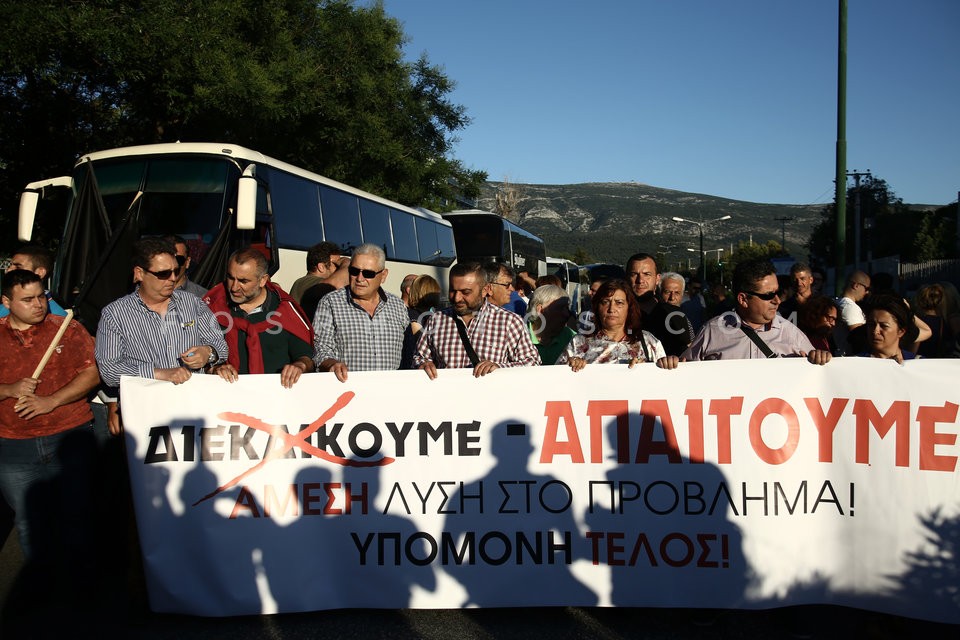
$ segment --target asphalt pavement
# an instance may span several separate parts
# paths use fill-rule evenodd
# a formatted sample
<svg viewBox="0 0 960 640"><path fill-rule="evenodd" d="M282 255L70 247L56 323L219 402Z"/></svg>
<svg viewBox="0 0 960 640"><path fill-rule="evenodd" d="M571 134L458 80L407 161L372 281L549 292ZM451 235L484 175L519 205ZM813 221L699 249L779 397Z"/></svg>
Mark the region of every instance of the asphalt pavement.
<svg viewBox="0 0 960 640"><path fill-rule="evenodd" d="M151 613L147 604L146 593L138 562L127 562L119 573L107 570L90 580L87 588L79 588L68 594L44 596L25 603L20 591L28 571L14 531L0 550L0 638L12 640L23 638L60 638L84 635L102 638L168 638L205 640L263 638L274 640L317 639L527 640L531 638L616 640L802 638L899 640L903 638L948 639L960 638L960 625L945 625L836 606L806 606L757 611L635 608L533 608L441 610L384 610L356 609L280 615L209 618Z"/></svg>

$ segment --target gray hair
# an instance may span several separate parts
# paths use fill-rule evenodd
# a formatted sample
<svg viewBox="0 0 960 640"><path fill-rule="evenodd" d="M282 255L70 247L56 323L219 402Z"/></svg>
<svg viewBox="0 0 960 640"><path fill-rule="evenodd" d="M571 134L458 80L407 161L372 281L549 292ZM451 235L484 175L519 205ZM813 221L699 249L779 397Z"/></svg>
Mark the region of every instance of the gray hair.
<svg viewBox="0 0 960 640"><path fill-rule="evenodd" d="M666 272L661 275L661 286L664 281L671 280L675 280L679 282L681 286L681 290L686 289L686 282L684 277L678 273L674 272Z"/></svg>
<svg viewBox="0 0 960 640"><path fill-rule="evenodd" d="M537 304L545 307L557 300L564 297L568 297L567 291L555 285L542 285L534 289L533 293L529 300L528 307L531 311L536 311Z"/></svg>
<svg viewBox="0 0 960 640"><path fill-rule="evenodd" d="M353 251L353 255L371 255L375 257L378 265L378 269L385 269L386 255L383 249L378 245L371 243L364 243L358 247Z"/></svg>

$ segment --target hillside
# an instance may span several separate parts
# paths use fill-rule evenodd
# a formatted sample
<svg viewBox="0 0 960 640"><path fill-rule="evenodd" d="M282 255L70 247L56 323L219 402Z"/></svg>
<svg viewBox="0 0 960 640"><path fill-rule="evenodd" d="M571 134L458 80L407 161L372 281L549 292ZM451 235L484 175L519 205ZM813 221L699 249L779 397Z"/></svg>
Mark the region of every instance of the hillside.
<svg viewBox="0 0 960 640"><path fill-rule="evenodd" d="M638 183L587 183L566 185L509 184L519 194L517 205L520 225L544 238L548 255L573 254L579 247L587 252L592 261L622 263L629 255L638 251L667 254L669 262L690 258L697 264L696 253L686 252L687 247L699 250L699 233L696 225L671 221L674 216L695 220L713 220L729 214L732 219L704 225L704 249L708 252L722 247L726 253L739 242L765 243L769 240L781 241L781 222L776 218L793 218L784 225L787 249L797 257L806 257L805 244L825 205L796 205L760 204L658 188ZM478 203L479 209L495 210L495 195L502 183L490 182L485 185Z"/></svg>

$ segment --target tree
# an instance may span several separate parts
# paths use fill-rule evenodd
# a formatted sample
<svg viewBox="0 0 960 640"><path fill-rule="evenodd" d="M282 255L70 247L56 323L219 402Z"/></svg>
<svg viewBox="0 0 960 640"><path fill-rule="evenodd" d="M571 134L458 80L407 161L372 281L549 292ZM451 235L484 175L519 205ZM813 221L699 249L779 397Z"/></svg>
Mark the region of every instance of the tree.
<svg viewBox="0 0 960 640"><path fill-rule="evenodd" d="M727 282L731 282L733 273L737 265L741 262L748 260L764 258L771 259L788 255L781 244L773 239L763 244L743 243L739 243L730 256L722 264L722 268L725 275L723 279Z"/></svg>
<svg viewBox="0 0 960 640"><path fill-rule="evenodd" d="M861 230L861 252L860 261L865 261L868 252L874 256L897 255L905 257L913 254L914 240L923 216L909 210L882 179L867 175L859 187L860 216L864 229L868 219L872 222L871 228ZM831 265L835 264L836 246L836 206L830 203L822 212L822 220L813 230L806 246L815 258L825 264ZM856 188L847 191L846 216L846 242L845 263L855 262L855 210L858 194Z"/></svg>
<svg viewBox="0 0 960 640"><path fill-rule="evenodd" d="M4 2L0 10L0 102L6 116L0 125L0 214L10 218L19 190L30 180L62 174L80 154L98 149L155 142L221 140L245 146L405 204L438 208L457 193L476 198L486 173L467 169L451 155L455 132L469 124L464 107L448 100L455 84L425 57L411 63L402 59L404 36L400 23L385 14L381 2L359 7L349 0L265 0L256 3L227 0L75 0L65 12L60 2L40 0L29 3Z"/></svg>
<svg viewBox="0 0 960 640"><path fill-rule="evenodd" d="M580 265L590 264L593 261L590 255L583 247L577 247L572 257L572 261L577 264Z"/></svg>
<svg viewBox="0 0 960 640"><path fill-rule="evenodd" d="M503 182L497 187L495 195L495 213L513 222L519 222L519 212L517 208L523 194L522 190L518 185L510 183L508 179L504 178Z"/></svg>
<svg viewBox="0 0 960 640"><path fill-rule="evenodd" d="M875 257L898 255L902 261L911 262L956 257L956 205L943 207L933 212L916 210L904 205L883 180L868 176L861 185L860 192L861 218L863 222L861 263L865 261L868 255ZM831 204L824 209L822 222L814 229L807 244L811 254L826 264L834 264L836 216L835 207ZM846 260L848 264L854 262L855 243L853 214L857 192L848 193L846 224L847 229ZM867 219L872 223L867 229Z"/></svg>

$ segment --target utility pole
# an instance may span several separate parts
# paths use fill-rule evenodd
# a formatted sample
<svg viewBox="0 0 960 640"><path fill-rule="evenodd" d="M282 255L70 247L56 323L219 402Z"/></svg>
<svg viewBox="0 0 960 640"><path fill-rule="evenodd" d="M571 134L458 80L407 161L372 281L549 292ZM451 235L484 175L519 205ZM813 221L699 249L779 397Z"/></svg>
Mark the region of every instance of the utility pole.
<svg viewBox="0 0 960 640"><path fill-rule="evenodd" d="M837 129L835 179L836 237L835 248L835 294L841 297L845 274L846 237L845 233L846 219L846 116L847 29L847 0L839 0L838 31L838 74L837 109Z"/></svg>
<svg viewBox="0 0 960 640"><path fill-rule="evenodd" d="M862 226L861 215L860 198L861 178L872 176L869 170L865 172L858 172L856 169L852 172L845 173L847 177L853 177L855 182L854 219L854 238L855 242L854 261L854 270L860 270L861 250L861 230Z"/></svg>
<svg viewBox="0 0 960 640"><path fill-rule="evenodd" d="M784 251L786 251L785 238L785 223L791 221L795 218L791 217L779 217L774 220L781 222L781 246Z"/></svg>

